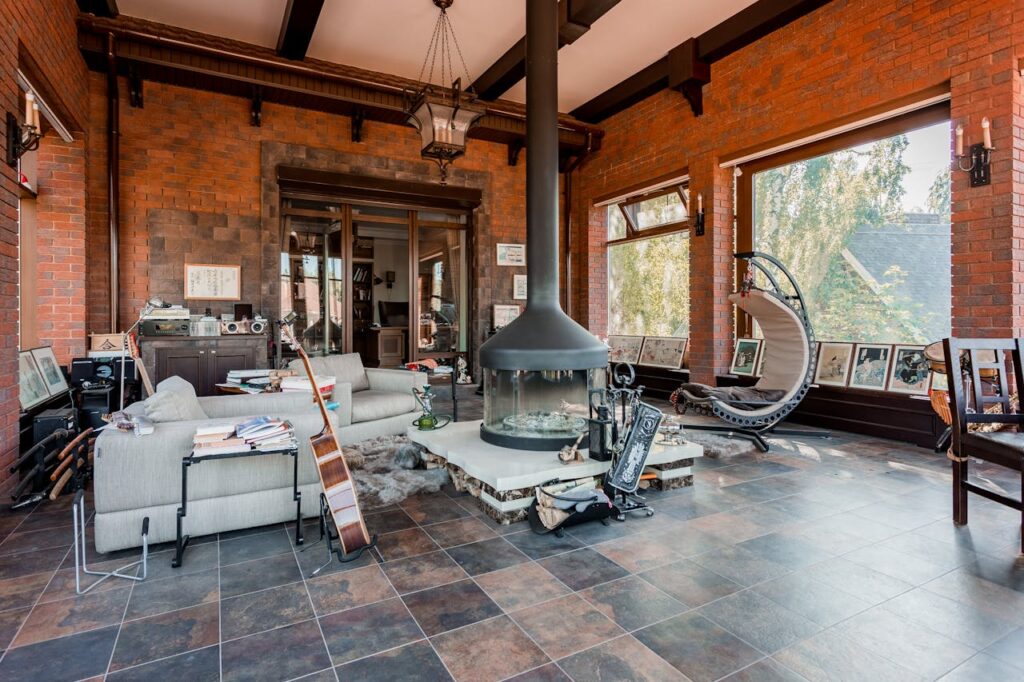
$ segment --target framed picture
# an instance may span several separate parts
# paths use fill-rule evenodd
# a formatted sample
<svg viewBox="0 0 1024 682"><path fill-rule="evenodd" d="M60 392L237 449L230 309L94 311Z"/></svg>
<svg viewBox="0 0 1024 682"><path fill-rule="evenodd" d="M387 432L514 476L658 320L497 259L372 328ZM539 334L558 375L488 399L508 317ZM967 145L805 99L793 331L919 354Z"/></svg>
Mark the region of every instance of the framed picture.
<svg viewBox="0 0 1024 682"><path fill-rule="evenodd" d="M644 337L640 336L620 335L613 335L608 337L609 353L609 363L620 363L637 364L640 358Z"/></svg>
<svg viewBox="0 0 1024 682"><path fill-rule="evenodd" d="M494 325L495 329L500 329L506 326L516 319L520 315L521 309L519 305L506 305L494 304L493 311Z"/></svg>
<svg viewBox="0 0 1024 682"><path fill-rule="evenodd" d="M761 354L758 362L756 371L755 376L759 377L763 376L765 363L766 349L765 347L762 347Z"/></svg>
<svg viewBox="0 0 1024 682"><path fill-rule="evenodd" d="M916 395L922 395L927 394L931 375L930 366L924 354L924 347L913 345L896 345L893 352L893 360L889 375L888 390L893 392Z"/></svg>
<svg viewBox="0 0 1024 682"><path fill-rule="evenodd" d="M513 299L518 300L527 300L528 284L527 275L517 274L513 276Z"/></svg>
<svg viewBox="0 0 1024 682"><path fill-rule="evenodd" d="M730 369L730 373L741 376L754 376L759 360L762 343L762 339L752 339L746 338L737 340Z"/></svg>
<svg viewBox="0 0 1024 682"><path fill-rule="evenodd" d="M948 383L948 375L944 373L933 372L932 375L931 390L938 391L948 392L949 388Z"/></svg>
<svg viewBox="0 0 1024 682"><path fill-rule="evenodd" d="M496 247L497 249L497 266L526 266L526 258L525 245L521 244L514 244L498 243Z"/></svg>
<svg viewBox="0 0 1024 682"><path fill-rule="evenodd" d="M54 355L51 347L42 347L29 351L34 359L48 391L50 397L69 391L69 386Z"/></svg>
<svg viewBox="0 0 1024 682"><path fill-rule="evenodd" d="M42 376L33 356L29 351L21 351L19 355L19 395L21 410L27 410L40 404L48 399L49 394Z"/></svg>
<svg viewBox="0 0 1024 682"><path fill-rule="evenodd" d="M241 300L241 265L222 265L185 263L184 268L184 299L235 301Z"/></svg>
<svg viewBox="0 0 1024 682"><path fill-rule="evenodd" d="M826 386L844 387L848 384L851 364L855 344L847 342L823 342L819 344L817 365L815 370L814 383Z"/></svg>
<svg viewBox="0 0 1024 682"><path fill-rule="evenodd" d="M673 369L680 369L682 364L688 339L684 337L649 337L644 338L642 349L638 364Z"/></svg>
<svg viewBox="0 0 1024 682"><path fill-rule="evenodd" d="M888 344L857 344L855 349L854 360L849 383L849 387L873 390L885 390L890 365L892 357L892 346Z"/></svg>

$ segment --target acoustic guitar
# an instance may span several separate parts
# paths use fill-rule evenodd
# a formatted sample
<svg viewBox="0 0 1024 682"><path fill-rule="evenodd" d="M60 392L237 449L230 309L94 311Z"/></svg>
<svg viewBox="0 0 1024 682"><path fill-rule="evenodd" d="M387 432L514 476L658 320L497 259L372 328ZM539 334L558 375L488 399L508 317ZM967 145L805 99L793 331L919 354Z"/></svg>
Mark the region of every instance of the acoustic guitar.
<svg viewBox="0 0 1024 682"><path fill-rule="evenodd" d="M280 321L281 337L300 357L312 387L315 401L319 408L324 424L322 431L309 439L323 489L322 500L333 518L341 547L340 561L349 561L358 558L364 550L374 545L377 537L370 538L359 506L357 492L332 424L323 398L316 384L315 376L308 357L292 330L293 314Z"/></svg>

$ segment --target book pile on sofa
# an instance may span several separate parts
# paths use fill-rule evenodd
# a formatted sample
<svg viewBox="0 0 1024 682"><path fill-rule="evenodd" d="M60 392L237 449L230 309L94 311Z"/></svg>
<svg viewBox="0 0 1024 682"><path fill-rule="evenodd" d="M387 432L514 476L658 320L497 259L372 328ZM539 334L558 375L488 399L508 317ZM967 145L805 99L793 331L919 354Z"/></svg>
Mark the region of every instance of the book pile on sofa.
<svg viewBox="0 0 1024 682"><path fill-rule="evenodd" d="M259 416L240 423L227 423L211 425L198 428L194 436L193 451L194 456L205 456L219 454L236 454L255 450L262 451L274 451L297 446L294 431L289 421L265 416Z"/></svg>

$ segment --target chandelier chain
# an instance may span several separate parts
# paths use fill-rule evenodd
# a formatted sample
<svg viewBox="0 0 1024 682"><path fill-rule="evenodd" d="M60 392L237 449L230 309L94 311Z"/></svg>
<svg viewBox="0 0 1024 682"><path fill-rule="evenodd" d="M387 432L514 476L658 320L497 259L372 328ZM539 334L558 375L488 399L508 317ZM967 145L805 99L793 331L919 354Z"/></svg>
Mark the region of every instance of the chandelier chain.
<svg viewBox="0 0 1024 682"><path fill-rule="evenodd" d="M453 64L451 46L454 45L457 54L468 83L473 83L463 54L450 18L444 8L442 8L435 23L431 38L417 80L426 87L433 85L433 77L440 52L441 85L447 87L446 74L454 81L456 71ZM429 73L427 69L428 61L430 65ZM427 80L423 78L426 72Z"/></svg>

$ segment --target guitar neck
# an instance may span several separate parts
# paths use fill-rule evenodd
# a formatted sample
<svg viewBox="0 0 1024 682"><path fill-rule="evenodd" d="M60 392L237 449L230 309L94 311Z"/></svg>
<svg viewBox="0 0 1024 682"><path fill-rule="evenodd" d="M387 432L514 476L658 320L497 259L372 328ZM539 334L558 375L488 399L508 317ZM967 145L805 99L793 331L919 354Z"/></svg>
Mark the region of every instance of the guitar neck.
<svg viewBox="0 0 1024 682"><path fill-rule="evenodd" d="M297 352L302 361L305 370L312 387L314 399L318 406L323 420L325 430L331 430L332 428L326 405L317 385L314 373L308 357L301 344L297 346Z"/></svg>

